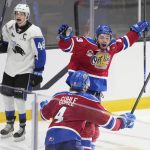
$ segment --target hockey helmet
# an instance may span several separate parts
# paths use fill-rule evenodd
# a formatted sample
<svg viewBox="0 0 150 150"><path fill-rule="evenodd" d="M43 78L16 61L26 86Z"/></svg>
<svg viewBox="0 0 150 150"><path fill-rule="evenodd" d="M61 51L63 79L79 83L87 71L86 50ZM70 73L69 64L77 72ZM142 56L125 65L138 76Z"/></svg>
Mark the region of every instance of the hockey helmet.
<svg viewBox="0 0 150 150"><path fill-rule="evenodd" d="M80 70L75 72L74 72L71 77L70 80L70 84L72 88L80 91L83 91L88 89L90 85L90 81L89 76L85 71Z"/></svg>
<svg viewBox="0 0 150 150"><path fill-rule="evenodd" d="M30 9L28 5L26 4L17 4L15 8L14 7L14 12L18 12L16 11L20 12L24 12L27 18L28 19L29 19L30 13Z"/></svg>
<svg viewBox="0 0 150 150"><path fill-rule="evenodd" d="M109 26L105 24L102 24L98 26L95 33L96 38L99 38L97 37L101 34L107 34L111 36L112 38L112 31L110 27L111 26Z"/></svg>

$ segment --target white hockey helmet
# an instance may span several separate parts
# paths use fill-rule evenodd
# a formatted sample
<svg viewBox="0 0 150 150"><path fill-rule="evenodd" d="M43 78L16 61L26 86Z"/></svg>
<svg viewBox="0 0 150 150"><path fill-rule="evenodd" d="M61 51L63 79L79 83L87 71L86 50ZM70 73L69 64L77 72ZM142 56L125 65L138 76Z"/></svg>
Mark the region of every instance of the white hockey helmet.
<svg viewBox="0 0 150 150"><path fill-rule="evenodd" d="M26 4L17 4L15 8L14 9L14 13L18 11L19 12L24 12L27 18L28 19L29 19L30 13L30 9L28 5Z"/></svg>

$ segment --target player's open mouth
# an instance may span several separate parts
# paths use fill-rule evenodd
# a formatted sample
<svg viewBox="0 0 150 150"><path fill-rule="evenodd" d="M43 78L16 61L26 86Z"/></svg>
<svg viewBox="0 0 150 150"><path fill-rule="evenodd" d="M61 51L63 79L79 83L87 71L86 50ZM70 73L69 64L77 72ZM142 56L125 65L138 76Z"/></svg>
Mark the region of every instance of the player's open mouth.
<svg viewBox="0 0 150 150"><path fill-rule="evenodd" d="M106 47L108 45L106 44L102 44L101 43L102 47Z"/></svg>
<svg viewBox="0 0 150 150"><path fill-rule="evenodd" d="M21 19L17 19L16 18L17 22L21 22Z"/></svg>

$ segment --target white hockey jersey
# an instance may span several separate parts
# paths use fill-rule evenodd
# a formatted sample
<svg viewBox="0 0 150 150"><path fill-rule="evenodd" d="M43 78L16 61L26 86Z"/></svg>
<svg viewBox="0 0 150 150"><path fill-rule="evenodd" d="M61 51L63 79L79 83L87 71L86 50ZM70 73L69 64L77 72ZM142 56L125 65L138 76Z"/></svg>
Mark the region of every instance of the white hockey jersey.
<svg viewBox="0 0 150 150"><path fill-rule="evenodd" d="M35 56L36 56L38 60L38 51L46 50L45 49L45 42L40 28L32 24L27 30L22 33L17 33L15 24L16 24L15 20L12 20L5 24L2 30L3 40L7 42L8 42L7 57L7 59L5 69L5 73L9 74L8 75L13 77L18 74L32 73L35 67Z"/></svg>

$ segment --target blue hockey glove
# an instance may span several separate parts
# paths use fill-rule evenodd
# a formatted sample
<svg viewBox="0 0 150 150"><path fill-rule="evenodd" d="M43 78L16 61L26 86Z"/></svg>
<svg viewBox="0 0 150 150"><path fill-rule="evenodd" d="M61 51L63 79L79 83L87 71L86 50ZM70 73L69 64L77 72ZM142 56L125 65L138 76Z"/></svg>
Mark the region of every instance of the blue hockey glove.
<svg viewBox="0 0 150 150"><path fill-rule="evenodd" d="M41 102L40 101L40 106L42 110L48 103L48 100L46 100Z"/></svg>
<svg viewBox="0 0 150 150"><path fill-rule="evenodd" d="M120 115L121 116L122 124L121 129L128 128L132 128L134 126L134 122L136 119L135 115L130 113L127 113Z"/></svg>
<svg viewBox="0 0 150 150"><path fill-rule="evenodd" d="M59 38L65 40L66 41L70 39L73 35L72 31L72 27L70 27L66 24L62 24L59 28L58 30L58 34Z"/></svg>
<svg viewBox="0 0 150 150"><path fill-rule="evenodd" d="M131 25L131 29L130 27L131 31L134 31L140 35L138 36L141 36L141 32L144 31L149 31L150 29L150 22L142 21L140 22L139 22L135 24L132 26Z"/></svg>

